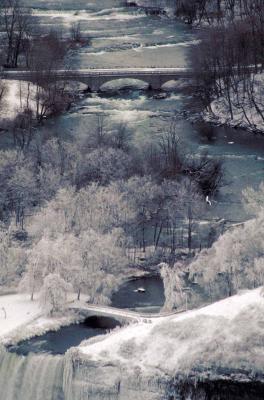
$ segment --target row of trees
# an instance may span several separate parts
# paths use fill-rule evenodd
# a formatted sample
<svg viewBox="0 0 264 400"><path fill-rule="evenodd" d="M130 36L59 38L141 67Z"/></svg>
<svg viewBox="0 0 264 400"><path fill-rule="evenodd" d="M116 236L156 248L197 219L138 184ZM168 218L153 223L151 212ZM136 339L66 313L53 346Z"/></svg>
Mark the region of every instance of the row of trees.
<svg viewBox="0 0 264 400"><path fill-rule="evenodd" d="M29 36L31 32L31 14L30 10L22 6L20 0L2 0L0 7L0 28L4 35L4 39L2 51L3 51L4 65L8 67L15 68L18 64L18 60L20 55L23 50L25 43Z"/></svg>
<svg viewBox="0 0 264 400"><path fill-rule="evenodd" d="M206 29L201 35L201 42L194 50L192 58L194 71L197 79L197 91L205 106L210 109L210 104L214 98L223 98L226 102L226 109L223 111L228 113L232 120L236 113L240 113L249 126L253 126L255 121L252 117L252 113L258 115L259 119L264 122L263 87L258 75L263 71L264 59L264 11L262 2L257 0L250 1L246 1L234 2L234 8L236 11L240 10L239 15L230 19L221 20L218 24Z"/></svg>
<svg viewBox="0 0 264 400"><path fill-rule="evenodd" d="M70 27L70 43L60 37L58 42L58 34L56 31L46 32L38 24L32 13L32 9L24 5L22 0L1 0L0 9L0 30L2 34L1 39L1 60L6 68L15 68L22 66L32 70L39 70L41 66L46 69L47 64L53 64L63 57L66 49L74 43L82 42L81 26L79 22L74 22Z"/></svg>
<svg viewBox="0 0 264 400"><path fill-rule="evenodd" d="M60 37L53 32L32 37L30 33L30 13L20 5L19 0L8 0L2 5L0 18L4 26L5 38L6 66L15 67L20 63L31 71L33 84L22 88L24 96L23 105L13 124L14 150L0 151L0 219L5 225L2 230L3 240L0 244L5 268L1 269L1 283L7 283L16 277L21 279L20 288L29 292L33 300L35 292L43 289L44 304L50 299L50 312L65 300L67 290L75 290L79 299L81 292L87 293L93 302L107 303L112 290L126 273L128 266L136 261L135 254L139 251L144 258L149 248L159 259L169 254L170 259L174 259L178 248L188 248L190 252L199 243L194 234L198 232L197 220L204 209L206 196L215 194L222 182L223 170L221 160L213 160L205 154L200 157L192 156L177 137L175 121L165 128L159 140L149 148L139 148L132 140L131 133L124 124L118 125L115 130L107 130L104 115L98 115L95 129L88 131L83 143L63 141L60 137L47 138L35 129L34 120L41 122L46 115L62 110L67 96L64 85L58 85L54 78L54 71L63 65L67 49ZM72 35L79 41L80 31L78 26L73 26ZM24 21L22 32L18 21ZM16 230L8 224L15 222ZM9 47L8 34L9 30L11 38ZM55 288L60 288L58 296Z"/></svg>
<svg viewBox="0 0 264 400"><path fill-rule="evenodd" d="M161 271L164 281L166 302L165 300L165 308L170 310L184 306L186 300L190 301L193 306L205 301L213 302L225 297L234 295L241 289L250 289L255 288L264 284L264 186L262 183L257 191L251 188L246 189L243 194L244 198L244 205L251 214L255 214L255 218L247 222L224 233L213 245L210 249L202 250L196 258L190 262L188 269L189 275L187 280L186 269L182 263L176 263L171 267L165 264L161 265ZM189 286L190 292L185 292L186 284Z"/></svg>
<svg viewBox="0 0 264 400"><path fill-rule="evenodd" d="M174 130L165 132L158 144L149 151L145 149L140 150L133 145L124 126L117 126L117 130L107 134L102 128L100 119L99 127L88 134L85 143L70 143L58 138L45 140L34 131L32 136L26 136L25 131L14 130L14 142L17 146L17 150L1 151L0 176L2 188L0 199L0 217L3 222L11 221L14 215L18 227L24 228L25 217L33 213L47 201L51 200L60 188L74 187L78 191L94 182L105 187L115 183L119 191L133 206L137 213L137 220L132 227L125 227L126 231L134 237L134 245L145 250L148 245L157 248L162 244L169 246L173 255L177 247L187 247L191 250L193 246L193 233L198 227L197 220L204 209L206 195L213 195L221 185L223 174L221 161L211 159L206 155L196 158L183 152Z"/></svg>
<svg viewBox="0 0 264 400"><path fill-rule="evenodd" d="M186 22L190 24L205 22L210 25L214 25L216 23L222 23L228 21L233 21L236 19L243 19L247 16L250 16L257 11L261 12L263 7L262 0L190 0L169 0L165 0L163 4L173 7L177 16L184 17Z"/></svg>
<svg viewBox="0 0 264 400"><path fill-rule="evenodd" d="M34 124L42 122L48 115L55 115L60 113L68 107L72 101L74 94L68 90L66 91L67 83L62 81L58 82L56 78L56 70L61 69L69 69L65 62L67 53L74 43L81 42L81 29L80 24L74 23L70 29L71 38L67 40L60 34L54 30L52 31L43 31L32 14L30 8L24 7L21 0L2 0L0 6L0 30L1 34L0 61L5 68L15 68L19 67L28 70L32 75L28 84L22 83L20 91L20 105L15 123L15 129L24 133L25 136L31 137ZM0 106L2 97L4 100L3 84L1 82L0 93Z"/></svg>
<svg viewBox="0 0 264 400"><path fill-rule="evenodd" d="M35 291L39 291L43 286L46 277L55 273L75 290L79 300L81 289L88 293L92 302L107 303L113 290L119 281L127 272L127 267L134 262L130 251L140 243L144 252L153 239L153 247L157 249L162 243L161 236L164 228L169 229L169 244L167 238L163 246L169 247L172 255L175 251L177 246L176 236L179 219L188 218L188 242L191 247L195 211L199 204L199 198L194 196L194 191L188 192L190 183L178 183L164 182L161 187L154 182L148 177L134 177L126 181L118 181L105 187L93 184L76 192L74 188L60 190L54 199L30 219L27 229L30 236L34 241L30 249L26 251L26 270L20 285L21 289L30 292L32 300Z"/></svg>
<svg viewBox="0 0 264 400"><path fill-rule="evenodd" d="M80 296L81 290L89 294L91 301L98 302L107 302L114 287L127 272L127 267L135 263L134 250L141 248L143 253L150 248L155 252L162 249L173 259L177 248L189 246L190 250L194 246L193 235L197 227L196 220L204 205L204 200L195 183L186 177L177 181L165 180L159 183L150 176L133 176L127 180L116 180L112 177L109 184L90 183L81 188L69 187L71 180L76 178L76 154L69 151L70 145L64 147L53 139L45 143L37 159L42 160L39 171L32 158L30 164L22 155L11 151L4 153L3 163L1 167L1 177L3 183L2 202L2 217L7 211L11 222L14 211L16 218L16 222L27 231L17 232L15 227L2 228L3 239L0 248L3 255L1 274L1 284L7 284L23 276L20 286L22 290L29 291L33 299L35 292L53 280L45 278L53 274L61 279ZM13 161L15 165L10 176L10 165Z"/></svg>

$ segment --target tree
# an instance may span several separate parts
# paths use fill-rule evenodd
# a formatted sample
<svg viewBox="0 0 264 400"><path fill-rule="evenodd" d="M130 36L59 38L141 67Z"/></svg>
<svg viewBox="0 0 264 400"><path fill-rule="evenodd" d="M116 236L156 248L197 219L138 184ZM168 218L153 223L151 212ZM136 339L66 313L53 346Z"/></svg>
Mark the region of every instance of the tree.
<svg viewBox="0 0 264 400"><path fill-rule="evenodd" d="M114 183L106 187L102 187L95 183L76 192L74 187L69 187L58 190L56 196L31 218L28 228L31 235L39 239L42 237L45 232L51 237L57 236L60 234L71 233L78 236L83 232L92 229L100 233L106 233L110 232L115 228L122 228L126 229L134 217L134 213L130 204L119 189L118 184Z"/></svg>
<svg viewBox="0 0 264 400"><path fill-rule="evenodd" d="M177 177L181 173L184 160L184 155L180 139L177 133L177 120L173 119L168 129L161 135L159 143L160 150L161 166L162 170L161 174L163 178L173 179Z"/></svg>
<svg viewBox="0 0 264 400"><path fill-rule="evenodd" d="M243 200L244 206L249 213L254 215L258 215L260 212L264 210L264 182L262 182L259 186L258 190L254 190L253 188L249 187L244 190L243 191Z"/></svg>
<svg viewBox="0 0 264 400"><path fill-rule="evenodd" d="M5 94L6 96L7 89L6 85L3 80L0 79L0 110L4 107L5 99Z"/></svg>
<svg viewBox="0 0 264 400"><path fill-rule="evenodd" d="M10 196L9 200L14 210L16 218L16 224L19 225L24 230L24 222L26 210L30 209L36 202L38 196L35 177L32 171L24 167L19 167L21 168L16 168L13 176L9 182L9 196Z"/></svg>
<svg viewBox="0 0 264 400"><path fill-rule="evenodd" d="M34 84L28 86L28 92L27 96L31 97L34 107L33 107L37 121L40 123L49 115L55 115L67 108L71 101L69 94L65 90L65 82L58 81L56 75L56 71L64 65L64 61L67 49L65 44L56 32L50 32L48 35L36 37L29 42L26 52L26 64L31 73L31 80Z"/></svg>
<svg viewBox="0 0 264 400"><path fill-rule="evenodd" d="M212 196L218 191L222 184L223 180L223 161L219 158L210 158L207 153L202 153L198 158L191 156L188 157L186 161L186 165L184 169L185 174L194 182L195 182L200 189L201 193L205 196L209 195Z"/></svg>
<svg viewBox="0 0 264 400"><path fill-rule="evenodd" d="M45 277L41 293L40 299L40 303L43 309L47 314L52 316L57 313L61 313L65 310L67 298L67 293L72 289L71 285L66 282L57 274L50 274Z"/></svg>
<svg viewBox="0 0 264 400"><path fill-rule="evenodd" d="M0 7L0 25L5 33L4 41L6 57L5 65L12 68L16 68L18 64L18 59L20 54L22 50L23 41L29 36L31 29L31 17L30 12L28 8L23 7L21 0L2 0Z"/></svg>
<svg viewBox="0 0 264 400"><path fill-rule="evenodd" d="M253 288L255 288L261 285L264 285L264 257L260 257L262 258L255 259L253 264L252 267L247 270L247 277L249 281Z"/></svg>
<svg viewBox="0 0 264 400"><path fill-rule="evenodd" d="M122 189L121 189L124 195L126 200L130 204L134 214L134 234L136 237L136 241L138 238L138 232L141 237L141 246L144 252L146 251L147 241L147 230L148 228L156 217L160 207L160 202L162 195L161 190L157 184L148 176L142 177L134 177L130 178L127 182L123 184Z"/></svg>
<svg viewBox="0 0 264 400"><path fill-rule="evenodd" d="M71 39L74 42L80 42L82 38L81 30L81 26L80 22L73 22L71 25L70 29Z"/></svg>
<svg viewBox="0 0 264 400"><path fill-rule="evenodd" d="M235 294L239 289L252 288L263 284L263 273L260 271L263 265L264 227L264 214L261 210L257 217L247 222L240 226L226 232L216 241L210 249L204 250L199 254L195 260L190 263L189 270L191 279L198 284L203 291L210 296L213 301L223 297Z"/></svg>
<svg viewBox="0 0 264 400"><path fill-rule="evenodd" d="M87 155L85 159L85 168L83 172L83 177L82 179L83 183L88 181L93 181L97 182L102 185L110 184L110 181L121 179L125 179L129 177L130 173L131 164L131 160L130 156L120 149L108 148L106 149L102 147L97 149L96 149Z"/></svg>
<svg viewBox="0 0 264 400"><path fill-rule="evenodd" d="M187 239L187 245L190 253L192 247L193 235L193 231L195 224L196 219L203 209L204 205L204 200L201 194L198 189L196 184L189 179L184 179L181 183L181 197L186 220L187 220L187 232L188 230Z"/></svg>
<svg viewBox="0 0 264 400"><path fill-rule="evenodd" d="M29 108L25 108L25 109L17 114L14 120L13 133L15 146L16 144L21 150L28 149L29 146L33 138L34 129L33 128L33 111Z"/></svg>
<svg viewBox="0 0 264 400"><path fill-rule="evenodd" d="M81 290L84 290L90 297L90 301L96 303L108 303L110 294L115 286L121 272L127 263L123 249L117 244L120 244L120 235L116 236L115 233L105 235L99 234L92 230L83 233L80 239L80 252L82 259L81 268L77 273L74 280L74 285L77 289L78 293L77 298L80 299Z"/></svg>
<svg viewBox="0 0 264 400"><path fill-rule="evenodd" d="M12 234L13 234L11 226L8 230L5 226L1 226L0 233L0 266L1 264L0 273L0 286L13 284L16 279L21 273L25 267L26 259L26 253L24 249L19 246L13 239Z"/></svg>
<svg viewBox="0 0 264 400"><path fill-rule="evenodd" d="M165 303L163 309L166 311L171 311L179 308L184 304L185 298L183 290L183 276L182 265L181 263L177 263L172 267L165 263L162 263L159 265L160 269L160 273L163 280L164 288L165 299Z"/></svg>
<svg viewBox="0 0 264 400"><path fill-rule="evenodd" d="M0 159L0 181L2 189L0 195L0 218L3 220L8 220L14 212L16 219L16 224L20 226L23 230L25 213L34 206L38 200L37 184L36 179L32 165L26 157L22 153L12 150L7 151L2 151Z"/></svg>
<svg viewBox="0 0 264 400"><path fill-rule="evenodd" d="M36 251L29 251L29 255L28 257L26 271L23 276L22 280L20 281L19 288L22 292L27 292L31 295L30 296L31 301L33 301L35 292L39 290L41 288L43 281L43 277L39 256Z"/></svg>

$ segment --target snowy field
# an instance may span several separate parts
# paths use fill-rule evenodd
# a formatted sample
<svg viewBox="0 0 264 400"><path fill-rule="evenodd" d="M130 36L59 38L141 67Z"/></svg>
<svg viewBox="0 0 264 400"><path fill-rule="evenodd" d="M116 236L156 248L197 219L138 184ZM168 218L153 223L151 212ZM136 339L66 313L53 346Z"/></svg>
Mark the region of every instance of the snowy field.
<svg viewBox="0 0 264 400"><path fill-rule="evenodd" d="M264 318L264 300L260 289L246 291L227 299L218 302L204 308L169 317L165 317L148 324L144 323L133 325L111 333L103 340L93 339L87 342L80 347L81 354L96 362L108 362L120 364L129 369L136 367L146 370L152 375L156 370L161 370L167 373L187 372L196 368L219 367L236 369L241 367L245 370L251 368L256 371L264 368L263 330Z"/></svg>
<svg viewBox="0 0 264 400"><path fill-rule="evenodd" d="M264 304L263 289L259 288L251 291L244 291L235 296L223 300L203 308L172 316L163 317L145 322L133 324L113 331L109 334L87 340L78 347L79 356L92 361L105 363L109 361L129 369L137 366L151 374L161 370L166 373L187 373L198 368L203 371L209 369L213 375L220 368L247 371L251 370L253 374L263 371L264 365L263 333L264 317ZM9 344L56 329L74 322L74 317L47 318L42 315L37 301L30 301L27 295L15 294L0 297L0 341L4 344ZM3 307L6 313L6 319L3 311Z"/></svg>
<svg viewBox="0 0 264 400"><path fill-rule="evenodd" d="M55 318L45 317L39 305L38 300L31 301L28 294L14 294L8 295L0 296L0 343L8 344L17 342L37 335L41 335L50 330L56 330L63 326L66 326L77 321L75 316L71 315ZM69 302L71 299L72 296L69 296Z"/></svg>

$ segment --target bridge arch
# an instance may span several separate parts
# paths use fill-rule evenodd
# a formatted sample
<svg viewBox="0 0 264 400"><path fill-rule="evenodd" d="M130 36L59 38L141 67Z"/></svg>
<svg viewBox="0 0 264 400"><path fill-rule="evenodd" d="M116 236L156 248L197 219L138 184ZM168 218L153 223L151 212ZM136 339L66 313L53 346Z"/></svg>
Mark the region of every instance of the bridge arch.
<svg viewBox="0 0 264 400"><path fill-rule="evenodd" d="M150 86L148 82L146 80L131 78L125 77L127 78L116 78L114 79L110 77L100 86L99 90L103 92L106 91L116 91L128 89L143 90L147 90Z"/></svg>
<svg viewBox="0 0 264 400"><path fill-rule="evenodd" d="M183 90L184 89L191 84L190 83L190 82L187 81L189 80L182 78L178 79L171 79L165 82L161 85L161 89L165 91Z"/></svg>

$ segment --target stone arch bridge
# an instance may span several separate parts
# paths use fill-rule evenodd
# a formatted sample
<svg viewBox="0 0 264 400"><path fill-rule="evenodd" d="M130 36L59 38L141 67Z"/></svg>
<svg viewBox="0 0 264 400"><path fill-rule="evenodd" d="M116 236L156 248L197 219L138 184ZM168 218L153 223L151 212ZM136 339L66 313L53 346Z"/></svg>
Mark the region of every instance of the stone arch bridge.
<svg viewBox="0 0 264 400"><path fill-rule="evenodd" d="M127 309L121 309L110 306L96 305L83 302L73 302L69 307L70 310L76 312L80 317L87 318L93 316L97 316L110 317L115 319L123 324L134 322L134 323L139 322L150 323L154 320L178 314L183 312L187 310L176 311L168 313L150 313L138 312Z"/></svg>
<svg viewBox="0 0 264 400"><path fill-rule="evenodd" d="M73 81L79 82L85 84L92 91L99 91L100 89L105 83L122 79L135 79L147 83L149 88L155 90L160 90L166 82L182 79L191 79L193 75L191 69L187 68L116 68L112 69L104 68L100 69L90 68L91 69L71 70L60 70L52 71L52 79L57 80L70 82ZM0 75L1 79L12 80L16 80L34 82L39 74L33 71L9 70L3 70ZM41 78L45 80L45 71L41 71ZM51 76L50 72L46 72L48 78Z"/></svg>

